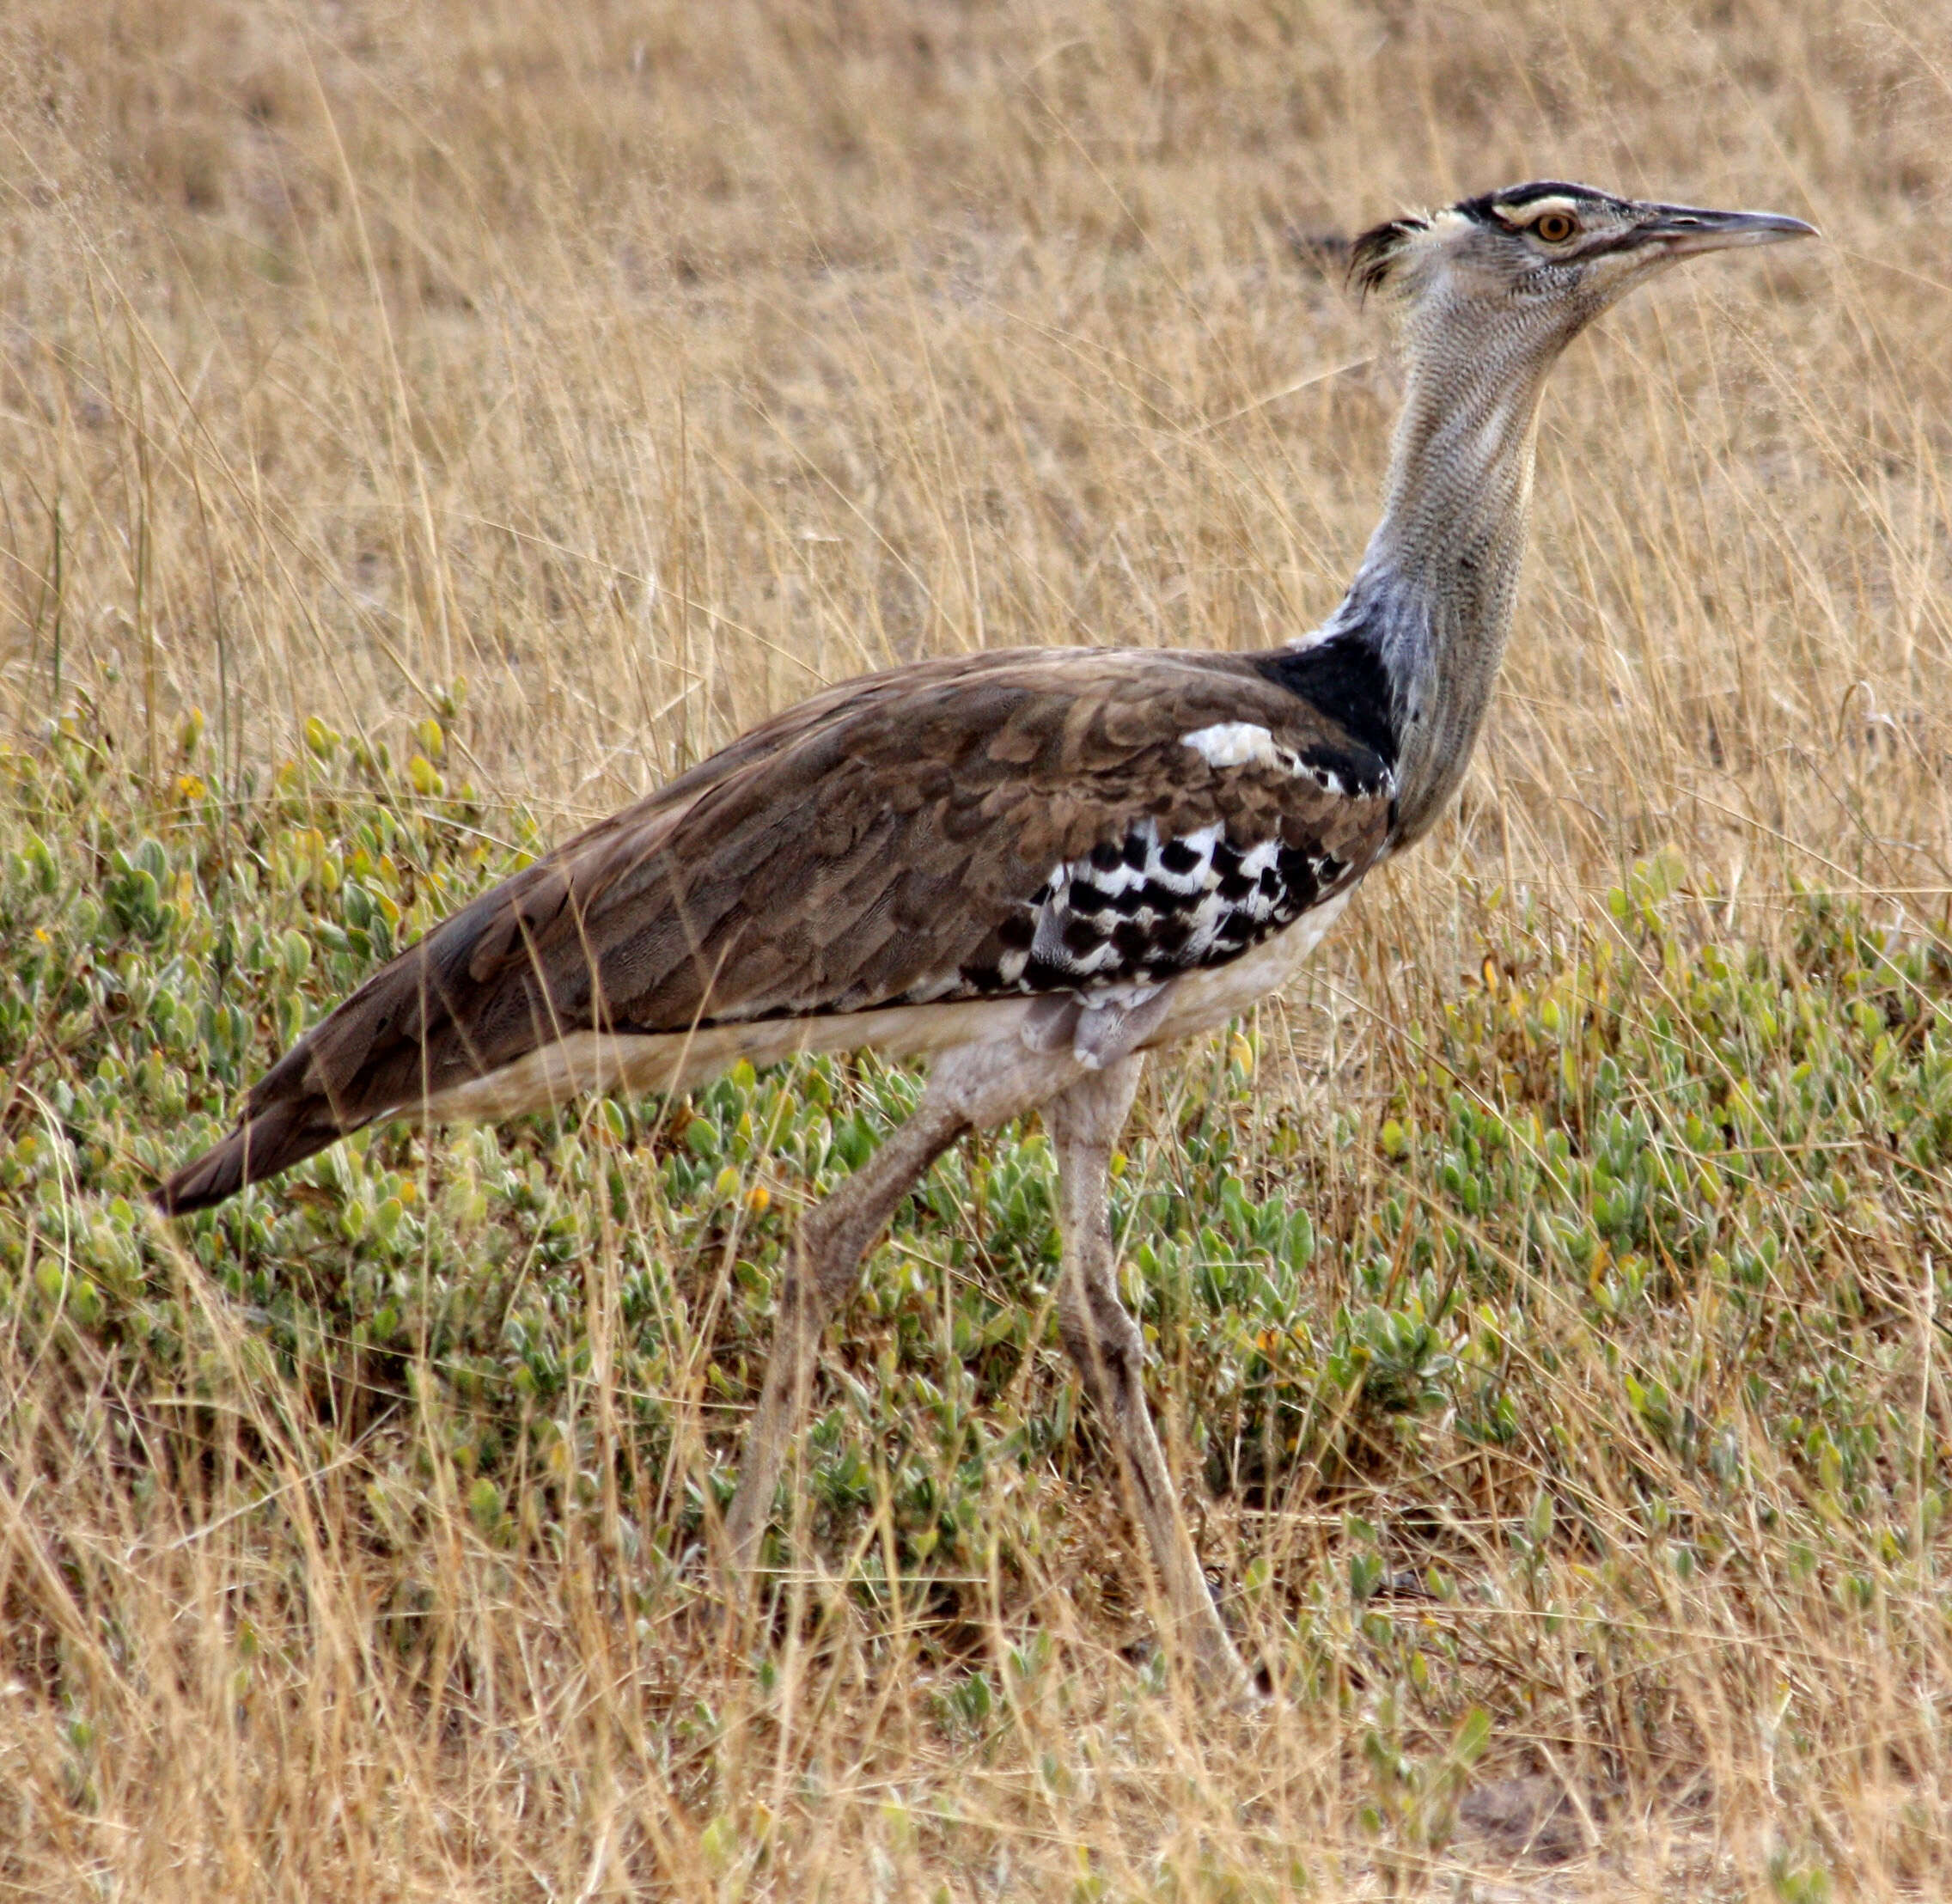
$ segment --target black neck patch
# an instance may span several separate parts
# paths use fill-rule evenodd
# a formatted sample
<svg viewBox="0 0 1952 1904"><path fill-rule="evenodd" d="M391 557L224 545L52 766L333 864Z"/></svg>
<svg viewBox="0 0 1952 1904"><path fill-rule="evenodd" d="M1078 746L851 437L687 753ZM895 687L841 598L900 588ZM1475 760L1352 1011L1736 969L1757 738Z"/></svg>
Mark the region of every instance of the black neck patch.
<svg viewBox="0 0 1952 1904"><path fill-rule="evenodd" d="M1307 701L1394 771L1399 755L1399 738L1393 716L1390 683L1379 650L1363 632L1352 629L1299 650L1283 650L1255 658L1256 666L1264 677Z"/></svg>

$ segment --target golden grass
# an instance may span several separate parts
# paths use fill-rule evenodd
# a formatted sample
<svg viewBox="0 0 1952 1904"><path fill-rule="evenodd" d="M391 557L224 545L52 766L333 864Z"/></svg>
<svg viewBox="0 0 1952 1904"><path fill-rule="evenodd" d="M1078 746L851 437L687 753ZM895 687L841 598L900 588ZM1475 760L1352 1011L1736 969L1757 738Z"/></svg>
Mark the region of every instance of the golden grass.
<svg viewBox="0 0 1952 1904"><path fill-rule="evenodd" d="M932 650L1046 641L1265 646L1318 619L1345 582L1371 520L1393 398L1370 324L1291 241L1514 179L1545 175L1812 217L1826 245L1695 266L1575 347L1548 397L1533 555L1504 687L1458 815L1367 892L1308 997L1263 1016L1265 1100L1241 1114L1242 1154L1278 1172L1298 1120L1315 1181L1358 1229L1390 1194L1383 1160L1328 1138L1331 1110L1442 1102L1404 1028L1436 1021L1487 944L1565 961L1637 860L1671 846L1716 903L1703 935L1783 953L1800 882L1845 893L1900 937L1944 928L1949 889L1952 40L1942 8L1745 0L1709 8L1128 0L967 7L913 0L258 6L243 0L14 0L0 39L0 703L21 748L85 699L124 769L164 789L191 707L240 814L302 749L308 715L411 754L429 717L491 814L525 802L555 832L630 798L815 684ZM9 1306L0 1451L0 1884L50 1897L1210 1897L1390 1894L1818 1895L1943 1894L1952 1663L1931 1525L1947 1447L1931 1263L1943 1213L1909 1190L1826 1260L1886 1291L1900 1323L1865 1382L1888 1403L1912 1549L1879 1559L1870 1527L1755 1520L1748 1572L1675 1574L1623 1477L1692 1502L1694 1473L1598 1407L1607 1348L1565 1306L1527 1382L1539 1440L1620 1517L1614 1559L1551 1535L1551 1493L1486 1477L1472 1522L1450 1482L1390 1466L1368 1520L1437 1501L1475 1568L1466 1676L1500 1725L1482 1767L1607 1793L1564 1871L1483 1873L1498 1840L1443 1849L1466 1760L1391 1706L1345 1591L1351 1495L1304 1500L1278 1541L1215 1512L1226 1565L1260 1556L1321 1615L1280 1704L1257 1722L1219 1721L1132 1667L1125 1535L1086 1484L1012 1456L990 1485L1013 1538L1063 1533L962 1596L960 1651L1016 1693L991 1715L916 1615L882 1616L846 1585L893 1523L864 1510L772 1638L725 1650L664 1523L709 1464L697 1426L623 1504L610 1462L589 1459L589 1510L508 1547L443 1439L446 1400L325 1409L192 1255L173 1256L198 1430L181 1444L129 1436L177 1403L120 1394L115 1357L52 1349ZM564 1416L608 1449L628 1410L610 1365L622 1246L602 1232L582 1269L589 1346ZM1156 1170L1169 1180L1185 1083L1155 1096ZM388 1489L424 1490L404 1571ZM1685 1306L1651 1328L1679 1355L1708 1324ZM1160 1392L1190 1410L1199 1378L1182 1360ZM1504 1538L1545 1499L1533 1557ZM1818 1535L1860 1560L1803 1568ZM1879 1569L1872 1621L1846 1585Z"/></svg>

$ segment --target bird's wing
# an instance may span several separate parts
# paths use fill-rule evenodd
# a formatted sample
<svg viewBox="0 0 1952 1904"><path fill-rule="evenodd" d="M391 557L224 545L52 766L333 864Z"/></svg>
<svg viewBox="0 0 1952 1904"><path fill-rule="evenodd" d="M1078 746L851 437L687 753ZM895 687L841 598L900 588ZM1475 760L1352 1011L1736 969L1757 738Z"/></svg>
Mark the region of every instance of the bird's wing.
<svg viewBox="0 0 1952 1904"><path fill-rule="evenodd" d="M793 709L654 796L602 823L473 901L380 972L282 1059L249 1095L250 1179L270 1173L359 1125L507 1065L570 1032L681 1033L705 1023L832 1014L1001 994L1064 991L1118 997L1237 956L1360 877L1386 842L1394 784L1382 760L1247 657L1040 649L929 662L866 678ZM188 1183L193 1165L164 1192L173 1208L215 1199Z"/></svg>

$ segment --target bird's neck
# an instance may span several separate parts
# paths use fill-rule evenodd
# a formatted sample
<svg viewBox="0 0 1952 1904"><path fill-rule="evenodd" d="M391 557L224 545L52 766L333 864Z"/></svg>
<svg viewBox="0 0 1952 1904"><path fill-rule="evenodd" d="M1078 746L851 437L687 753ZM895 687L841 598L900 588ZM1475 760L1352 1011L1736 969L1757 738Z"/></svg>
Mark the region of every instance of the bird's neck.
<svg viewBox="0 0 1952 1904"><path fill-rule="evenodd" d="M1398 816L1394 844L1407 845L1431 826L1461 783L1485 715L1510 624L1529 510L1538 403L1552 353L1513 350L1508 363L1452 349L1412 353L1405 401L1394 435L1382 516L1344 602L1310 641L1353 643L1378 659L1397 750Z"/></svg>

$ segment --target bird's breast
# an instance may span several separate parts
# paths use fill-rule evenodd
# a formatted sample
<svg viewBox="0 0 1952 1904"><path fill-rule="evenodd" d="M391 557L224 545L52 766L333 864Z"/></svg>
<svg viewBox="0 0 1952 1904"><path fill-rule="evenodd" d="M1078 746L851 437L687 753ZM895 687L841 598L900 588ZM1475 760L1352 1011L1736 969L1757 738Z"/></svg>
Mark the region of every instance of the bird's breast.
<svg viewBox="0 0 1952 1904"><path fill-rule="evenodd" d="M1147 1047L1156 1048L1212 1031L1288 983L1346 908L1353 882L1309 910L1291 925L1227 964L1185 973L1174 984L1172 1005Z"/></svg>

